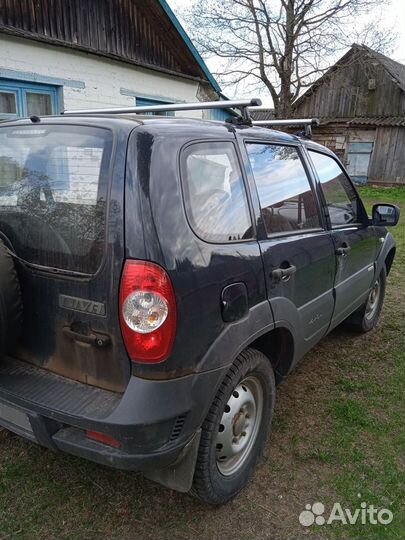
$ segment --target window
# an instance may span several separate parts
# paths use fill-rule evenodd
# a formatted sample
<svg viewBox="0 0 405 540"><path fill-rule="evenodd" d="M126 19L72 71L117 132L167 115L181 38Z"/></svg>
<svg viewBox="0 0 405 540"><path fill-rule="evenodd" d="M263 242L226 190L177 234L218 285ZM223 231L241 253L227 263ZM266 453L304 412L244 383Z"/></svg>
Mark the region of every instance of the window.
<svg viewBox="0 0 405 540"><path fill-rule="evenodd" d="M224 122L234 117L234 113L227 109L210 109L205 111L204 112L204 118L215 121L219 121Z"/></svg>
<svg viewBox="0 0 405 540"><path fill-rule="evenodd" d="M186 210L189 221L196 234L201 238L210 242L225 243L252 238L253 233L246 193L240 168L233 143L218 142L192 144L185 149L182 156L182 173Z"/></svg>
<svg viewBox="0 0 405 540"><path fill-rule="evenodd" d="M358 221L358 200L354 189L345 173L338 163L332 157L313 151L309 151L311 157L321 183L321 187L327 204L331 223L332 226L338 226L350 224Z"/></svg>
<svg viewBox="0 0 405 540"><path fill-rule="evenodd" d="M97 271L104 251L105 221L108 175L113 135L108 130L76 126L54 126L35 124L31 126L0 127L0 229L10 240L19 256L32 263L88 273Z"/></svg>
<svg viewBox="0 0 405 540"><path fill-rule="evenodd" d="M137 96L136 101L136 106L150 106L163 105L172 104L172 103L164 101L146 98L138 98ZM175 115L174 111L167 111L163 112L154 112L142 113L142 114L154 116L154 115L161 116L175 116Z"/></svg>
<svg viewBox="0 0 405 540"><path fill-rule="evenodd" d="M50 115L53 113L52 106L51 95L43 93L35 92L26 92L27 110L27 116L38 115Z"/></svg>
<svg viewBox="0 0 405 540"><path fill-rule="evenodd" d="M0 117L5 119L9 116L12 117L17 115L17 106L16 95L14 92L8 91L0 90Z"/></svg>
<svg viewBox="0 0 405 540"><path fill-rule="evenodd" d="M294 147L267 144L249 143L247 149L257 188L264 222L268 234L319 228L320 224L317 205L306 173L297 151Z"/></svg>
<svg viewBox="0 0 405 540"><path fill-rule="evenodd" d="M4 120L35 115L43 116L44 115L51 115L57 113L57 88L52 86L33 83L17 81L13 81L6 79L0 79L0 120Z"/></svg>
<svg viewBox="0 0 405 540"><path fill-rule="evenodd" d="M369 165L373 148L373 142L349 142L347 150L347 170L351 178L357 183L363 184L367 182Z"/></svg>

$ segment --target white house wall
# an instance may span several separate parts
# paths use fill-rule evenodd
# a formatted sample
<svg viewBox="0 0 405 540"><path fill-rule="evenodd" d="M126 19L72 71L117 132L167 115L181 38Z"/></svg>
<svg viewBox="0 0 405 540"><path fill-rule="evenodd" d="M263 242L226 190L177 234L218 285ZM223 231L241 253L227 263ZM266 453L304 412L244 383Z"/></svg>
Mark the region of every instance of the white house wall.
<svg viewBox="0 0 405 540"><path fill-rule="evenodd" d="M93 55L0 34L0 79L8 78L24 81L52 84L63 88L63 105L65 109L100 107L134 106L136 96L174 102L188 102L197 101L198 82L168 75L155 71L140 68ZM201 117L201 112L190 112L182 115Z"/></svg>

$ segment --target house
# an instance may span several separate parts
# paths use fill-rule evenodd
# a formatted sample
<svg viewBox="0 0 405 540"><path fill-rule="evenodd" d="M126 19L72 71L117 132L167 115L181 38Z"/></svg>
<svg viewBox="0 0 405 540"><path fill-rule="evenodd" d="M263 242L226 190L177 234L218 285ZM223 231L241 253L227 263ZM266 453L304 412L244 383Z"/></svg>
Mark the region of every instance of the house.
<svg viewBox="0 0 405 540"><path fill-rule="evenodd" d="M161 0L8 0L2 3L0 14L0 119L9 119L20 116L56 114L65 109L147 105L214 100L221 99L219 86L166 2ZM206 116L218 119L227 114L223 110L205 111ZM195 111L200 117L201 111Z"/></svg>
<svg viewBox="0 0 405 540"><path fill-rule="evenodd" d="M367 47L354 44L348 52L320 78L294 103L294 116L298 118L320 118L321 126L313 130L314 140L327 146L337 153L347 167L348 171L356 182L391 185L405 184L405 66Z"/></svg>

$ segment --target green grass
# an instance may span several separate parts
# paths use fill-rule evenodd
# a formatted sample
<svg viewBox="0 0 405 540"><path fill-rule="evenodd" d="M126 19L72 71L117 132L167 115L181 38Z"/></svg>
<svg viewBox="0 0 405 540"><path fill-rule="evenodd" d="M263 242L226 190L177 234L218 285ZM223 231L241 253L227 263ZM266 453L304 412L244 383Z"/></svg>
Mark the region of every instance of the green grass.
<svg viewBox="0 0 405 540"><path fill-rule="evenodd" d="M405 220L403 216L400 225L393 230L398 246L397 256L388 280L386 300L381 321L377 329L366 335L359 336L338 328L307 355L287 381L278 387L278 396L272 436L266 449L263 461L250 485L231 504L218 508L203 507L188 496L166 490L136 474L109 470L85 461L49 451L31 444L5 431L0 432L0 540L66 540L131 539L176 540L259 539L285 540L295 538L357 540L403 540L405 536L405 354L404 350L405 290ZM304 529L297 518L306 505L321 500L329 511L335 501L354 511L362 501L380 508L388 508L395 514L391 525L323 525ZM374 202L393 202L400 205L405 213L405 188L375 189L367 187L359 190L369 210Z"/></svg>
<svg viewBox="0 0 405 540"><path fill-rule="evenodd" d="M343 526L339 524L331 527L329 534L335 538L403 540L405 533L405 469L404 465L405 447L404 411L405 399L404 304L405 258L404 215L400 224L393 230L397 243L397 257L390 276L383 319L377 340L376 332L363 341L365 348L354 361L360 366L359 370L351 370L352 357L343 361L339 368L340 376L335 380L336 390L334 397L328 400L330 419L330 434L322 443L321 453L332 453L335 461L341 464L341 470L334 473L328 480L329 486L334 487L336 500L352 508L358 508L361 500L380 508L389 508L394 514L394 521L387 526L358 524ZM405 210L405 188L373 189L367 187L359 190L368 210L377 201L397 203Z"/></svg>
<svg viewBox="0 0 405 540"><path fill-rule="evenodd" d="M392 188L363 186L357 189L360 193L363 200L369 203L380 202L384 202L404 204L405 196L405 187L392 187Z"/></svg>

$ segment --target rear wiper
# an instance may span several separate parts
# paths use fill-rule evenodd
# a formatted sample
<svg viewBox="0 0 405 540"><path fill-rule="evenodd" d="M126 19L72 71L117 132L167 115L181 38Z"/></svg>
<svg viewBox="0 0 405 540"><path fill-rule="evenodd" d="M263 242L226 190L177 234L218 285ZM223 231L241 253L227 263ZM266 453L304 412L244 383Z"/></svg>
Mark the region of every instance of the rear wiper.
<svg viewBox="0 0 405 540"><path fill-rule="evenodd" d="M12 258L16 260L24 266L35 270L42 271L50 272L55 274L62 275L69 277L84 278L88 278L92 276L89 274L71 270L62 269L55 267L33 263L28 261L20 256L16 253L12 244L8 237L2 232L0 230L0 239L2 239L5 245L5 248L7 252Z"/></svg>

